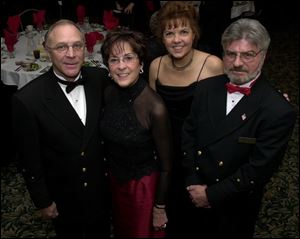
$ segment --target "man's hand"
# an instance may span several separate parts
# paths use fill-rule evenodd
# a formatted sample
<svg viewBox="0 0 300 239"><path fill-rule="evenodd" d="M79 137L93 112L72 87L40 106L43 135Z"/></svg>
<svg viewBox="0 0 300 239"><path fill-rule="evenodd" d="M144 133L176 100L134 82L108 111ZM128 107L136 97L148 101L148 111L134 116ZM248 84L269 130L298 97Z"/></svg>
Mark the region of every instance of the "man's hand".
<svg viewBox="0 0 300 239"><path fill-rule="evenodd" d="M205 189L208 187L205 185L191 185L187 187L187 192L188 190L191 199L193 203L196 207L210 208L209 202L208 201Z"/></svg>
<svg viewBox="0 0 300 239"><path fill-rule="evenodd" d="M56 218L59 214L57 210L57 208L55 202L53 202L49 207L45 208L39 210L41 214L41 217L44 219L52 219Z"/></svg>

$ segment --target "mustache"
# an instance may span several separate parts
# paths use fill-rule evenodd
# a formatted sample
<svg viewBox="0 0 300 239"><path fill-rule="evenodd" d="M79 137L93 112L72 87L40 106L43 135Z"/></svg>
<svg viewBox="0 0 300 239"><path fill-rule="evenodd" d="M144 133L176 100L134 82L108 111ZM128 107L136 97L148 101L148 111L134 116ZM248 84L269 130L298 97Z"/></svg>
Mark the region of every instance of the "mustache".
<svg viewBox="0 0 300 239"><path fill-rule="evenodd" d="M246 72L247 74L248 71L242 67L233 67L235 68L230 68L229 71L242 72Z"/></svg>

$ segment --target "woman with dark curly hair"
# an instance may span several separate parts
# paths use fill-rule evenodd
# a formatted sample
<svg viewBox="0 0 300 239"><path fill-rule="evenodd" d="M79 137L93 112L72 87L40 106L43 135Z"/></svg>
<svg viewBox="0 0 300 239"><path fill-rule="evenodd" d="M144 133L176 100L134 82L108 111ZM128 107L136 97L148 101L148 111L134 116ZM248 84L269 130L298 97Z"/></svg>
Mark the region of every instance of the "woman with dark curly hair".
<svg viewBox="0 0 300 239"><path fill-rule="evenodd" d="M142 77L143 69L143 63L146 53L146 46L142 34L131 31L122 30L110 32L107 36L102 46L103 62L108 66L112 84L105 90L105 107L100 125L101 133L104 138L105 156L109 164L112 199L114 235L118 238L156 238L165 236L165 229L168 219L165 210L171 164L172 152L171 133L170 124L167 111L163 102L159 95L149 87L147 81Z"/></svg>

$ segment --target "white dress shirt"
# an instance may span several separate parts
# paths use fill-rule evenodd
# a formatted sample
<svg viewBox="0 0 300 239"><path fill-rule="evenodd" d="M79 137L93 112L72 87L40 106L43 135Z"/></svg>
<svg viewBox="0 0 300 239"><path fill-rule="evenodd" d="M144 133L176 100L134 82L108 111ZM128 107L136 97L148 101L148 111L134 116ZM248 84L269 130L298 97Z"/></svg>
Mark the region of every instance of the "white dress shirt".
<svg viewBox="0 0 300 239"><path fill-rule="evenodd" d="M242 98L245 95L239 92L235 92L231 93L227 92L227 99L226 110L226 114L227 116L230 112L237 104ZM254 78L256 79L251 80L251 81L241 85L238 86L242 87L250 87L251 84L258 78L259 74Z"/></svg>
<svg viewBox="0 0 300 239"><path fill-rule="evenodd" d="M85 125L86 121L86 99L85 94L84 87L83 85L79 85L73 89L70 93L66 93L66 87L68 86L58 82L62 90L67 98L79 117L83 124ZM58 75L54 72L55 75L60 79L64 81L66 81L64 78ZM75 81L77 81L81 75L80 73L76 78Z"/></svg>

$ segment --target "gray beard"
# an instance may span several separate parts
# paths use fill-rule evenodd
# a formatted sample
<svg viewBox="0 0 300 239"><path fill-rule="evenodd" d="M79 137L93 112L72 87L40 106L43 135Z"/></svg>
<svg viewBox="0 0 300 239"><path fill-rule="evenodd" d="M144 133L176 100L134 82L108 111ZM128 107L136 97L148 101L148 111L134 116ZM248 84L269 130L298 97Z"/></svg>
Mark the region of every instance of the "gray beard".
<svg viewBox="0 0 300 239"><path fill-rule="evenodd" d="M251 74L249 74L246 76L242 78L236 78L233 74L232 75L230 71L226 70L225 71L225 72L230 80L230 82L237 85L241 85L249 82L258 77L258 76L261 72L260 68L259 70L256 71Z"/></svg>

